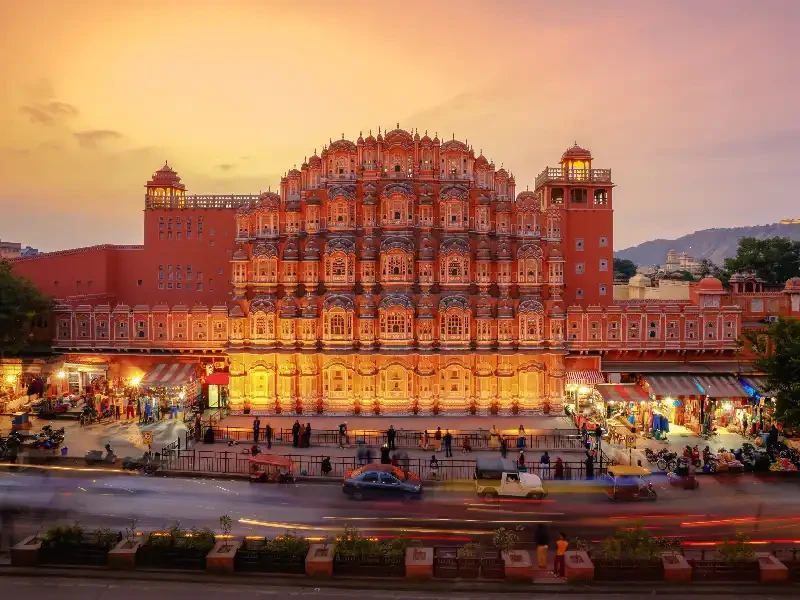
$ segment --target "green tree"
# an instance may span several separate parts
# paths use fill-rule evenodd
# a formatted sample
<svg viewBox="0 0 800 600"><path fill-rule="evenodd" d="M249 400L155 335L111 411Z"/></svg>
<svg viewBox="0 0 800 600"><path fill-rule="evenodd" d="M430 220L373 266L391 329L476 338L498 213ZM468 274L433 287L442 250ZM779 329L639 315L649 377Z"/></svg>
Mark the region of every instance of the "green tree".
<svg viewBox="0 0 800 600"><path fill-rule="evenodd" d="M774 237L761 239L750 237L740 238L736 256L725 260L725 270L731 274L738 272L752 272L769 284L782 285L789 279L800 274L800 242L784 237Z"/></svg>
<svg viewBox="0 0 800 600"><path fill-rule="evenodd" d="M32 320L37 316L48 313L51 307L51 300L39 292L31 282L12 273L11 264L7 261L0 261L0 356L15 355L25 349L30 341L30 328Z"/></svg>
<svg viewBox="0 0 800 600"><path fill-rule="evenodd" d="M800 425L800 321L793 319L782 319L770 325L767 334L768 343L763 347L754 344L752 348L761 354L755 362L756 367L766 374L766 386L768 393L776 399L776 417L790 427Z"/></svg>
<svg viewBox="0 0 800 600"><path fill-rule="evenodd" d="M614 269L615 277L623 278L631 278L636 274L637 266L633 261L626 259L614 258Z"/></svg>
<svg viewBox="0 0 800 600"><path fill-rule="evenodd" d="M699 274L701 278L708 277L714 277L720 279L724 285L728 285L728 281L731 275L722 268L714 263L709 259L701 259L698 275Z"/></svg>
<svg viewBox="0 0 800 600"><path fill-rule="evenodd" d="M680 275L682 280L687 281L694 281L695 279L694 275L691 272L683 270L685 271L678 271L677 273Z"/></svg>

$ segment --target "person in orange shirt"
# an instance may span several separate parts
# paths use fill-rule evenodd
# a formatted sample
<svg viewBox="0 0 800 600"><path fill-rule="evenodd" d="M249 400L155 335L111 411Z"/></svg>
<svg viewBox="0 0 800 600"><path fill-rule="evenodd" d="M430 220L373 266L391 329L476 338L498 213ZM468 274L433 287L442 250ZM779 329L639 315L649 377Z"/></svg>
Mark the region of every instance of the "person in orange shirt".
<svg viewBox="0 0 800 600"><path fill-rule="evenodd" d="M568 546L568 542L565 535L562 531L556 544L556 554L554 560L554 572L557 577L565 577L565 556Z"/></svg>

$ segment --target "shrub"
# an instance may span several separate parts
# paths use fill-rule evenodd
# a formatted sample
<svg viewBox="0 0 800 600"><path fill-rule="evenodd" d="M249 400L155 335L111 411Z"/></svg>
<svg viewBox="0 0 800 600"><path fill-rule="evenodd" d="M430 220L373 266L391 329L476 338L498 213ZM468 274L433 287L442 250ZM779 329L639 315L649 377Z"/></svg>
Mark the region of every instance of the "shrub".
<svg viewBox="0 0 800 600"><path fill-rule="evenodd" d="M502 527L496 530L493 537L493 543L496 548L502 552L511 552L516 546L519 540L519 536L517 532L522 530L522 526L517 526L516 530L510 530Z"/></svg>
<svg viewBox="0 0 800 600"><path fill-rule="evenodd" d="M54 526L47 530L42 540L47 545L53 546L62 545L74 545L79 544L83 541L84 533L82 526L77 523L70 525L60 525Z"/></svg>
<svg viewBox="0 0 800 600"><path fill-rule="evenodd" d="M93 542L100 547L112 547L117 541L118 535L113 533L108 527L104 527L96 530L93 536Z"/></svg>
<svg viewBox="0 0 800 600"><path fill-rule="evenodd" d="M624 560L638 562L646 562L654 560L659 557L662 549L657 540L651 537L647 531L640 526L631 529L619 530L611 537L606 539L602 546L604 560Z"/></svg>
<svg viewBox="0 0 800 600"><path fill-rule="evenodd" d="M373 559L379 557L390 563L403 563L408 542L406 538L399 537L383 542L361 536L358 530L346 523L344 532L335 539L334 554L336 558L355 560Z"/></svg>
<svg viewBox="0 0 800 600"><path fill-rule="evenodd" d="M731 563L742 563L751 562L756 558L748 536L741 531L737 531L734 535L726 537L721 545L716 548L718 552L724 561Z"/></svg>
<svg viewBox="0 0 800 600"><path fill-rule="evenodd" d="M480 557L481 545L476 542L470 542L460 546L457 550L457 559L476 559Z"/></svg>
<svg viewBox="0 0 800 600"><path fill-rule="evenodd" d="M309 542L303 537L298 535L288 530L284 535L265 541L263 547L264 550L275 554L287 557L305 557L309 549Z"/></svg>

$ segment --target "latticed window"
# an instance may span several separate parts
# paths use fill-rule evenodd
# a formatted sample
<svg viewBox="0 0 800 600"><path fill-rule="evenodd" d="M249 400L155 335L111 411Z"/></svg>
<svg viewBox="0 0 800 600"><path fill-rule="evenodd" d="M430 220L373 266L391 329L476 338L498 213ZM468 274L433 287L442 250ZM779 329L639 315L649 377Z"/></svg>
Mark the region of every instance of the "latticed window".
<svg viewBox="0 0 800 600"><path fill-rule="evenodd" d="M405 315L400 314L396 313L390 313L387 318L387 331L390 333L401 334L405 334L405 326L406 324Z"/></svg>
<svg viewBox="0 0 800 600"><path fill-rule="evenodd" d="M332 275L335 277L345 277L346 271L346 260L342 257L337 257L333 259L332 268Z"/></svg>
<svg viewBox="0 0 800 600"><path fill-rule="evenodd" d="M462 269L461 260L458 258L454 258L449 261L448 271L451 278L460 278L462 273Z"/></svg>
<svg viewBox="0 0 800 600"><path fill-rule="evenodd" d="M463 324L462 319L460 315L453 314L448 316L447 321L447 330L448 336L453 337L461 337L463 330Z"/></svg>
<svg viewBox="0 0 800 600"><path fill-rule="evenodd" d="M331 315L330 322L330 331L331 335L336 336L345 336L345 321L344 316L339 314Z"/></svg>

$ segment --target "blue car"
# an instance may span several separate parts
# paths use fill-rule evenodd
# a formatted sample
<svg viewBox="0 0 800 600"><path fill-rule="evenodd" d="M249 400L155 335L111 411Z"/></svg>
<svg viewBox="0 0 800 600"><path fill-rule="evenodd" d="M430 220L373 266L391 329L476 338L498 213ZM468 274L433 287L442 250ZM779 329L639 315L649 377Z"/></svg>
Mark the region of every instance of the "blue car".
<svg viewBox="0 0 800 600"><path fill-rule="evenodd" d="M371 499L377 500L386 499L417 499L421 497L422 487L418 481L403 481L397 478L393 473L377 470L370 470L364 469L345 480L342 488L344 493L356 500Z"/></svg>

